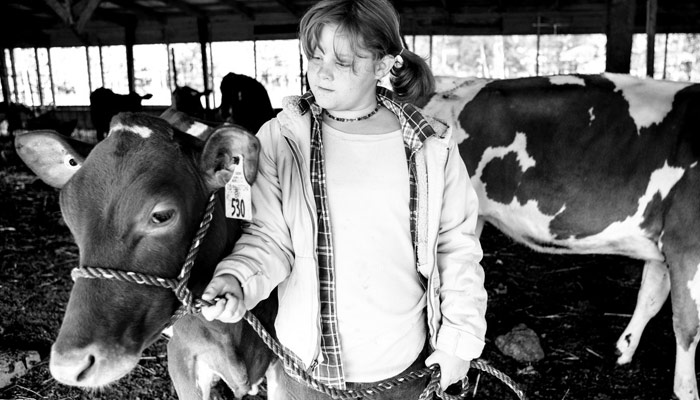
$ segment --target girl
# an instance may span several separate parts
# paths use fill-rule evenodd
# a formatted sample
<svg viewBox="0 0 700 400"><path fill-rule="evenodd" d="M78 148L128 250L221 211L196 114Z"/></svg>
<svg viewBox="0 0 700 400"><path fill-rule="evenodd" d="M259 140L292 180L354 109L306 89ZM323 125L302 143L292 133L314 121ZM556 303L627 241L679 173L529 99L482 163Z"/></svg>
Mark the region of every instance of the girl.
<svg viewBox="0 0 700 400"><path fill-rule="evenodd" d="M440 364L442 389L466 376L470 361L480 355L484 346L486 295L479 240L475 235L478 201L447 125L424 115L410 102L433 92L433 77L423 59L402 47L397 13L387 0L323 0L310 8L300 22L300 38L308 63L309 93L289 99L278 116L265 124L257 134L262 147L257 180L252 189L253 218L231 255L218 264L215 276L205 291L203 299L225 298L203 311L205 318L235 323L278 285L279 309L275 325L278 338L314 377L341 389L361 389L424 365ZM269 399L328 399L323 394L308 388L278 363L269 385ZM416 399L427 385L427 379L401 385L376 397L383 399ZM390 73L394 93L377 85L379 81Z"/></svg>

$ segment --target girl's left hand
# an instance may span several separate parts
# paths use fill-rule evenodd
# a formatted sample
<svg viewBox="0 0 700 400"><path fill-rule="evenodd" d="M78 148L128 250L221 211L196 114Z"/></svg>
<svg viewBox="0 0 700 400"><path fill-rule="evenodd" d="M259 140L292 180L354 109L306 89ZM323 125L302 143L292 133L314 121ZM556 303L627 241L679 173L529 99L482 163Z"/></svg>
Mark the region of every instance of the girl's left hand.
<svg viewBox="0 0 700 400"><path fill-rule="evenodd" d="M438 349L427 358L425 362L426 366L437 364L440 366L441 375L440 384L442 391L446 390L450 385L459 381L465 377L470 367L471 360L464 360L456 356L447 353Z"/></svg>

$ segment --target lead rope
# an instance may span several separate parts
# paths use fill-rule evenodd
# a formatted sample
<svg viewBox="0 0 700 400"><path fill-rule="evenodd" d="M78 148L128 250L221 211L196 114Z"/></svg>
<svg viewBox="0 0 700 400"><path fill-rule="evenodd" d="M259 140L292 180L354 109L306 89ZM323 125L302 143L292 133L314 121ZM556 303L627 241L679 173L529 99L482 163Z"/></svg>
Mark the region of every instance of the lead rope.
<svg viewBox="0 0 700 400"><path fill-rule="evenodd" d="M177 279L106 268L84 266L72 269L71 276L74 281L79 278L115 280L171 289L182 303L171 318L169 326L185 315L199 313L202 307L216 304L199 298L195 299L187 286L191 271L202 241L206 234L211 223L216 202L216 192L212 192L199 227L190 247L183 267ZM369 388L358 390L343 390L331 387L313 378L291 356L291 351L287 349L268 333L257 318L248 310L243 317L275 355L307 385L312 388L336 399L357 399L387 391L403 383L422 378L430 374L431 378L427 386L420 396L418 400L430 400L434 394L445 400L458 400L466 397L468 386L464 378L462 392L458 395L451 395L443 392L440 387L440 371L437 365L406 373ZM481 359L471 360L470 367L494 376L505 384L522 400L527 399L524 391L510 378Z"/></svg>

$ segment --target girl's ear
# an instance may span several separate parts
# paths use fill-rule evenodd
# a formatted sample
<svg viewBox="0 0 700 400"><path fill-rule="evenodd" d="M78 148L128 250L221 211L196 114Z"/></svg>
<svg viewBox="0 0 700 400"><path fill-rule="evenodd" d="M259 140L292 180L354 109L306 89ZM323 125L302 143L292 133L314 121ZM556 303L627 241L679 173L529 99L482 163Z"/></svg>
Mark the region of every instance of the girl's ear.
<svg viewBox="0 0 700 400"><path fill-rule="evenodd" d="M380 59L375 65L375 79L380 80L386 76L392 68L394 64L395 57L391 55L386 55Z"/></svg>

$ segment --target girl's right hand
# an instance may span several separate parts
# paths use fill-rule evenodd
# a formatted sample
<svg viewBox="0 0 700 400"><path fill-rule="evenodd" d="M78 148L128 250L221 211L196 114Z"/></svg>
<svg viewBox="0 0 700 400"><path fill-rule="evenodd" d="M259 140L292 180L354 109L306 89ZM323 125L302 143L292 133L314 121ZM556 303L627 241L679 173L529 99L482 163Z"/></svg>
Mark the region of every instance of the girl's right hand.
<svg viewBox="0 0 700 400"><path fill-rule="evenodd" d="M213 278L204 291L202 295L203 300L211 301L216 299L216 303L211 306L206 306L202 308L202 315L209 321L216 319L222 322L229 323L235 323L242 319L246 311L243 300L243 291L239 282L233 275L227 274L223 274Z"/></svg>

